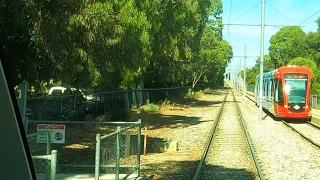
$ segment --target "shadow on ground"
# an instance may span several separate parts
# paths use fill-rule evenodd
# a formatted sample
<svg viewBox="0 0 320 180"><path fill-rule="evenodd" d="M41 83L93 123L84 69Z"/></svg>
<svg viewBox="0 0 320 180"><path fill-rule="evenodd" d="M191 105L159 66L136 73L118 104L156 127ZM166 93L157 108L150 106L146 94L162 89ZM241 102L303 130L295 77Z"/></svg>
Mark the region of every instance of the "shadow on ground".
<svg viewBox="0 0 320 180"><path fill-rule="evenodd" d="M174 180L178 179L189 180L193 179L198 163L198 161L183 161L177 162L173 161L169 161L165 163L154 164L148 165L150 164L143 164L141 172L146 175L148 180L153 180L155 179L160 180ZM200 173L198 178L203 180L208 179L208 180L215 179L219 179L223 180L227 179L229 180L238 179L236 180L242 179L251 180L255 179L253 173L243 169L225 168L227 167L212 165L203 166L202 172L206 172L206 174L204 175Z"/></svg>

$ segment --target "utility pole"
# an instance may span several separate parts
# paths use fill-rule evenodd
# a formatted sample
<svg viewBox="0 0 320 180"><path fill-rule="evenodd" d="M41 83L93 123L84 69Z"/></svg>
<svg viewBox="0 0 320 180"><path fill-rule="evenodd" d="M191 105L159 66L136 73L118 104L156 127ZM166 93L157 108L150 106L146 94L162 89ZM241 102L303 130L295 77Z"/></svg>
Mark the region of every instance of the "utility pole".
<svg viewBox="0 0 320 180"><path fill-rule="evenodd" d="M241 85L241 59L240 57L239 66L238 77L239 81L238 79L239 84L238 88L238 92L240 95Z"/></svg>
<svg viewBox="0 0 320 180"><path fill-rule="evenodd" d="M259 120L262 120L262 106L263 96L262 98L263 92L263 71L264 53L264 37L265 19L265 0L262 0L261 9L261 36L260 53L260 83L259 100Z"/></svg>
<svg viewBox="0 0 320 180"><path fill-rule="evenodd" d="M247 89L246 84L246 52L247 46L245 43L244 48L244 81L243 96L243 100L245 100L246 92L246 87Z"/></svg>

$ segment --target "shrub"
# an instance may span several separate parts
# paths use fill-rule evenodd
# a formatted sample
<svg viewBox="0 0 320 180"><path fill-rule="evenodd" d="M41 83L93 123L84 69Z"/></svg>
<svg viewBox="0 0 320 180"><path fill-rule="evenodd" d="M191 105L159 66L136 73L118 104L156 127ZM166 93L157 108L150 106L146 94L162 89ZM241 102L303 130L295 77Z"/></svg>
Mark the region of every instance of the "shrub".
<svg viewBox="0 0 320 180"><path fill-rule="evenodd" d="M195 92L191 89L190 88L188 92L185 97L186 98L193 99L194 100L198 100L202 97L203 93L202 90Z"/></svg>
<svg viewBox="0 0 320 180"><path fill-rule="evenodd" d="M147 112L154 113L159 111L159 107L156 105L152 103L150 104L144 105L140 107L141 111Z"/></svg>
<svg viewBox="0 0 320 180"><path fill-rule="evenodd" d="M131 109L135 109L133 110L138 109L138 106L136 105L132 105Z"/></svg>
<svg viewBox="0 0 320 180"><path fill-rule="evenodd" d="M214 92L214 90L209 88L207 88L203 90L203 93L208 94L213 94Z"/></svg>

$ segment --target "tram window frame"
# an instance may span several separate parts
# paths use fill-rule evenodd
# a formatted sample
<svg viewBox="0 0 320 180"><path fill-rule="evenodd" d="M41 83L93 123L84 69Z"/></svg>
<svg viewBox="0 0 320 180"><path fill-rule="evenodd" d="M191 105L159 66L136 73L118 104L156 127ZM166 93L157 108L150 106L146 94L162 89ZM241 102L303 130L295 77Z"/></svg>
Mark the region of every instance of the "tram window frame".
<svg viewBox="0 0 320 180"><path fill-rule="evenodd" d="M277 90L278 94L276 95L278 95L277 102L279 105L284 105L283 94L283 90L282 79L277 79Z"/></svg>
<svg viewBox="0 0 320 180"><path fill-rule="evenodd" d="M265 79L264 90L264 95L266 98L267 100L268 95L268 91L269 79Z"/></svg>
<svg viewBox="0 0 320 180"><path fill-rule="evenodd" d="M272 85L271 83L271 98L272 96L274 101L275 97L274 99L275 95L275 79L272 78L271 81Z"/></svg>

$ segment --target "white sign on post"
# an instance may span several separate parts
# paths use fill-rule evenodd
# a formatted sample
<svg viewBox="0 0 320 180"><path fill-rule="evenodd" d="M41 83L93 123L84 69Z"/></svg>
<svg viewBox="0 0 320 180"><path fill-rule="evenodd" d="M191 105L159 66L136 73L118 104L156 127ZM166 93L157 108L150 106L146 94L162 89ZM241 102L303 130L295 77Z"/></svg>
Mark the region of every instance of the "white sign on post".
<svg viewBox="0 0 320 180"><path fill-rule="evenodd" d="M37 137L37 143L47 143L47 133L49 127L51 130L51 143L59 143L57 144L65 143L65 125L46 124L45 124L38 124L37 127L37 132L45 132L40 134Z"/></svg>

